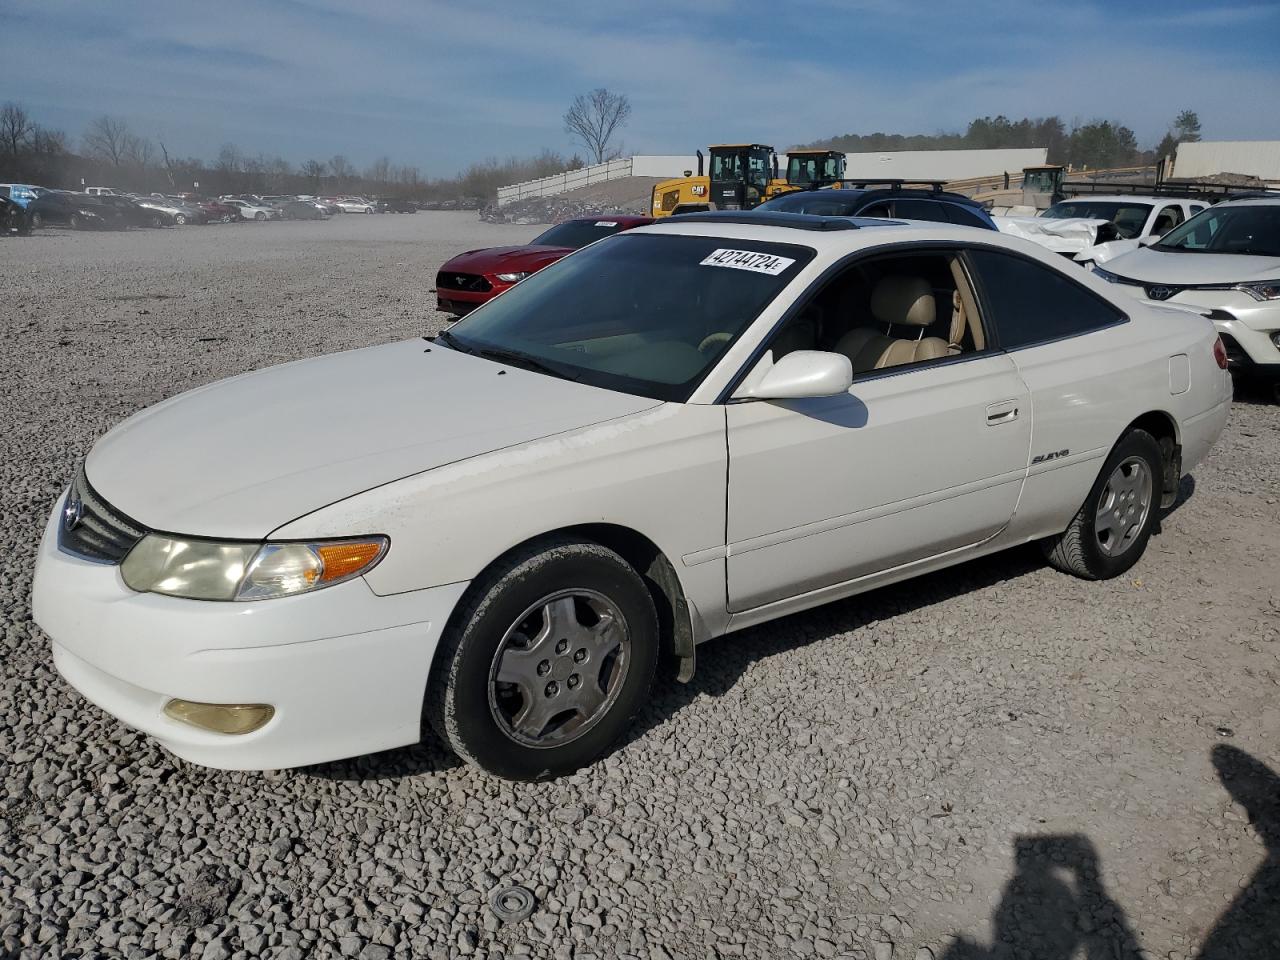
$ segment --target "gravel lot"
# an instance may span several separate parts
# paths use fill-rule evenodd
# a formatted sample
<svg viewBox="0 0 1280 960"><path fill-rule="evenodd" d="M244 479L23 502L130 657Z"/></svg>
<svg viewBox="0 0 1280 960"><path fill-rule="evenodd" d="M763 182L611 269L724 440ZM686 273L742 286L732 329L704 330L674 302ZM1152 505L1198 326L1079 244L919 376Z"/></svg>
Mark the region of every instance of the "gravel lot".
<svg viewBox="0 0 1280 960"><path fill-rule="evenodd" d="M208 381L284 360L434 332L442 322L430 291L437 266L461 249L528 240L542 227L481 225L467 212L107 234L50 233L0 243L4 282L0 484L0 670L0 957L535 957L575 958L848 957L907 960L1025 957L1259 958L1280 956L1280 565L1280 407L1241 397L1223 439L1130 576L1103 584L1083 583L1046 569L1033 550L1008 553L723 639L702 648L694 682L662 684L632 737L597 767L546 785L507 785L460 766L433 743L322 767L262 774L220 773L183 764L81 700L58 679L29 613L30 571L40 528L74 462L102 432L135 410ZM491 891L510 882L532 890L538 905L530 919L501 926L486 905Z"/></svg>

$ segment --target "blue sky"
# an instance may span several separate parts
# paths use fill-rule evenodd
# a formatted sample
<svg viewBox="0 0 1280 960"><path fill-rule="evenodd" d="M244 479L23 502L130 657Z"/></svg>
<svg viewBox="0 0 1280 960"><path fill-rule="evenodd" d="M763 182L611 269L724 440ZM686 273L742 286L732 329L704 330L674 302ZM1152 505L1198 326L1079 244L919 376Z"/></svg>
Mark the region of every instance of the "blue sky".
<svg viewBox="0 0 1280 960"><path fill-rule="evenodd" d="M136 132L164 140L172 155L213 157L224 142L296 161L342 153L361 167L383 153L433 176L448 176L472 160L552 149L573 152L560 120L573 95L601 85L630 95L635 113L622 138L627 152L686 154L713 141L750 140L785 145L843 133L955 131L977 115L1059 115L1068 121L1111 118L1133 126L1142 145L1154 145L1180 108L1197 110L1207 139L1280 139L1280 0L1218 4L1185 0L1139 3L1044 0L773 0L654 0L627 4L598 0L542 0L536 3L297 0L223 0L217 2L6 0L3 98L23 102L41 123L65 130L75 142L88 122L104 112L125 118Z"/></svg>

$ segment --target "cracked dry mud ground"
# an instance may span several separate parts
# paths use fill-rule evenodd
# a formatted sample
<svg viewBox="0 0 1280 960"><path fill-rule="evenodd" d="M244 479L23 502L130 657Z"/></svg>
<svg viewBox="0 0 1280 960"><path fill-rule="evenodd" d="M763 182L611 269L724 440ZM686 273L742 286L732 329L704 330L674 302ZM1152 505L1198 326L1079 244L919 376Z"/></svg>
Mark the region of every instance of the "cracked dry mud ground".
<svg viewBox="0 0 1280 960"><path fill-rule="evenodd" d="M0 243L3 303L0 613L3 635L0 726L0 957L256 957L804 957L921 958L1121 956L1192 957L1217 925L1205 957L1273 957L1277 924L1275 779L1280 767L1280 544L1280 407L1242 397L1225 434L1131 574L1109 583L1083 583L1045 568L1034 549L1006 553L715 641L702 648L693 684L662 683L630 738L595 767L554 783L512 786L455 763L435 743L305 770L227 774L183 764L71 693L51 667L46 640L29 619L30 571L40 528L76 458L125 415L183 389L274 362L434 332L442 323L430 292L438 265L461 249L529 240L541 228L485 226L468 214L421 214L98 235L55 232ZM539 900L529 920L501 927L484 904L503 882L524 884Z"/></svg>

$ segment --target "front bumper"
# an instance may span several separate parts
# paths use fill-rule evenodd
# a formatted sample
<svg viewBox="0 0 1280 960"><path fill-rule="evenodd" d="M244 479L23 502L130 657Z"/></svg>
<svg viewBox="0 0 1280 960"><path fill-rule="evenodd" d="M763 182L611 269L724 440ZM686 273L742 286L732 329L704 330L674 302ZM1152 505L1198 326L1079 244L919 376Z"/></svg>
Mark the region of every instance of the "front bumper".
<svg viewBox="0 0 1280 960"><path fill-rule="evenodd" d="M33 619L51 637L54 665L69 683L94 704L191 762L222 769L277 769L329 761L415 743L420 739L422 698L439 636L466 586L465 582L385 597L375 595L362 578L302 596L247 603L194 601L134 592L123 583L118 566L92 563L58 550L56 535L61 509L55 509L41 541L33 586ZM275 707L273 719L257 731L241 735L218 734L170 718L163 713L164 704L173 697L208 703L267 703Z"/></svg>

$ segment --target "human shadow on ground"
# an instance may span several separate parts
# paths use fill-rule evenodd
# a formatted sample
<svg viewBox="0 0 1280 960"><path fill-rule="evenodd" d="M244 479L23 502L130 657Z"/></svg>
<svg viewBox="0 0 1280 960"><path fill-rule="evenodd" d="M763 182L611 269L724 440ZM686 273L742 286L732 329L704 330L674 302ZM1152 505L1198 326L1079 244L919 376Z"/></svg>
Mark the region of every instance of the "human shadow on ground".
<svg viewBox="0 0 1280 960"><path fill-rule="evenodd" d="M1015 841L1015 873L1006 886L993 920L993 945L987 949L963 938L953 942L941 960L1011 960L1028 957L1037 960L1127 960L1144 956L1124 912L1104 889L1097 852L1089 838L1077 834L1018 837Z"/></svg>
<svg viewBox="0 0 1280 960"><path fill-rule="evenodd" d="M1097 852L1089 839L1081 835L1019 837L1015 841L1015 873L1007 884L993 918L992 946L985 948L963 937L953 942L941 960L1076 960L1124 960L1146 956L1121 908L1103 888ZM1238 748L1220 745L1213 750L1212 760L1222 783L1236 802L1245 808L1250 823L1266 847L1265 859L1233 902L1216 921L1194 960L1274 960L1280 956L1280 777L1267 766Z"/></svg>
<svg viewBox="0 0 1280 960"><path fill-rule="evenodd" d="M1265 858L1245 887L1220 917L1201 948L1196 960L1273 960L1280 955L1280 775L1244 751L1227 745L1219 745L1213 749L1212 760L1222 784L1238 804L1244 807L1251 825L1266 848Z"/></svg>

